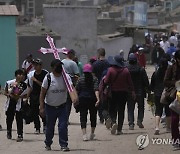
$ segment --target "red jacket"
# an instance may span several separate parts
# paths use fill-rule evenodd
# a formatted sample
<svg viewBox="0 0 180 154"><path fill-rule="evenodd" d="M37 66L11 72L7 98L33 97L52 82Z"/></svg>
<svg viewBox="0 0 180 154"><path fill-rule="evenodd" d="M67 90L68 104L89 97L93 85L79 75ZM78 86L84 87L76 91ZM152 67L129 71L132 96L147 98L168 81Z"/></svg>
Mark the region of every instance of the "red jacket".
<svg viewBox="0 0 180 154"><path fill-rule="evenodd" d="M146 58L144 53L140 54L137 52L135 54L137 58L139 65L144 68L146 67Z"/></svg>
<svg viewBox="0 0 180 154"><path fill-rule="evenodd" d="M115 67L114 66L109 68L106 76L104 80L105 84L109 84L111 87L112 91L126 91L124 92L134 91L134 88L130 73L129 72L127 68L123 68Z"/></svg>

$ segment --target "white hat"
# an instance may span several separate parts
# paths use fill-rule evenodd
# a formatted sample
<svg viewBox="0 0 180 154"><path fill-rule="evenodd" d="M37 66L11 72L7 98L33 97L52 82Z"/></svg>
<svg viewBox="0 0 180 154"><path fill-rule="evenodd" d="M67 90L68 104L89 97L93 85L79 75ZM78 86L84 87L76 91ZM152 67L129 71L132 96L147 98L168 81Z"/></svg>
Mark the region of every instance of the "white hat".
<svg viewBox="0 0 180 154"><path fill-rule="evenodd" d="M180 80L176 82L175 85L177 91L180 91Z"/></svg>
<svg viewBox="0 0 180 154"><path fill-rule="evenodd" d="M141 47L138 49L140 51L145 49Z"/></svg>

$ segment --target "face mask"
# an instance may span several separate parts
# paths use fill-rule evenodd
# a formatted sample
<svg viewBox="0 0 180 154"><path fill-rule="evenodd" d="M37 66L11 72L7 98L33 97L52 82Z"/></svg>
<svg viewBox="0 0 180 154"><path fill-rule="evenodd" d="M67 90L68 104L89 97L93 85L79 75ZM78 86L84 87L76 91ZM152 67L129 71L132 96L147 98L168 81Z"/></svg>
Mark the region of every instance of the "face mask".
<svg viewBox="0 0 180 154"><path fill-rule="evenodd" d="M60 65L61 66L56 66L55 71L57 73L61 73L62 71L62 66Z"/></svg>

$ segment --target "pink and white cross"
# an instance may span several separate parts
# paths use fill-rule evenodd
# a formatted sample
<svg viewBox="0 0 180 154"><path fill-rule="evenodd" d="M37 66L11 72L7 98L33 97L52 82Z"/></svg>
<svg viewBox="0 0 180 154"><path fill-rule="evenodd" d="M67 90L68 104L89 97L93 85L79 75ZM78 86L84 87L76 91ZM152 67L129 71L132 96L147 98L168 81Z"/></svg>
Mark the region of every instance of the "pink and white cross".
<svg viewBox="0 0 180 154"><path fill-rule="evenodd" d="M61 52L67 54L68 50L66 48L62 48L58 49L56 48L54 43L53 38L51 38L48 34L46 40L47 40L51 48L48 49L40 47L42 48L40 50L38 50L44 54L51 53L55 54L54 55L55 59L59 59L60 61L59 53ZM63 66L62 72L63 78L67 87L67 88L69 92L73 92L73 88L71 84L70 78L67 74L64 69L64 68Z"/></svg>

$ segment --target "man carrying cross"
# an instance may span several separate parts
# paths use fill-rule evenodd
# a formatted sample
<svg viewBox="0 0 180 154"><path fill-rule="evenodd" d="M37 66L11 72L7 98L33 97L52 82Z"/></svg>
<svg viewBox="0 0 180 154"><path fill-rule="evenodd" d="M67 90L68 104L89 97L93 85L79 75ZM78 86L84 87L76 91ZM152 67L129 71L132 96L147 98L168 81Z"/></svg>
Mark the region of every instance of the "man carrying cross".
<svg viewBox="0 0 180 154"><path fill-rule="evenodd" d="M58 120L59 144L60 144L62 152L63 151L69 151L68 144L68 127L67 122L68 116L66 106L66 102L68 91L70 95L73 103L76 104L77 100L77 94L75 89L72 83L70 76L64 71L63 64L60 60L59 54L58 53L59 51L63 51L63 49L56 49L52 38L48 36L47 40L52 48L50 49L41 48L41 52L46 53L53 53L56 59L51 62L51 64L52 72L45 77L42 84L40 96L40 112L41 116L46 116L46 137L45 142L46 146L46 150L51 150L51 145L53 141L52 140L54 136L54 129L57 118Z"/></svg>
<svg viewBox="0 0 180 154"><path fill-rule="evenodd" d="M62 151L69 151L68 144L68 137L67 114L66 106L67 92L67 88L63 79L62 74L62 64L63 64L60 60L56 59L51 62L52 73L51 71L50 76L51 79L49 89L48 86L48 80L47 75L43 81L40 96L40 112L41 116L44 116L44 110L45 110L47 122L46 133L46 137L45 142L46 146L46 150L51 150L51 145L53 141L52 141L54 134L54 129L57 118L59 120L58 121L59 143ZM44 104L45 101L45 106Z"/></svg>

